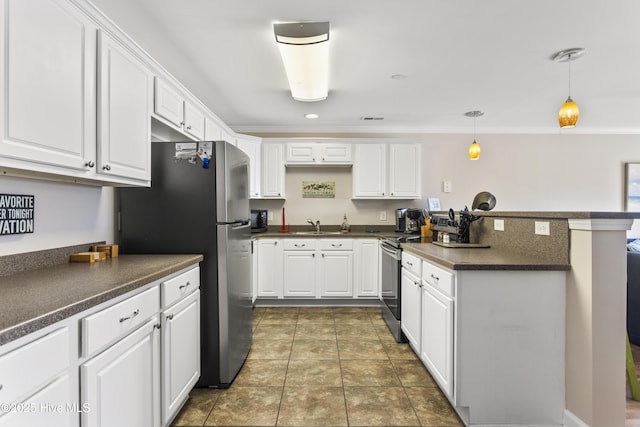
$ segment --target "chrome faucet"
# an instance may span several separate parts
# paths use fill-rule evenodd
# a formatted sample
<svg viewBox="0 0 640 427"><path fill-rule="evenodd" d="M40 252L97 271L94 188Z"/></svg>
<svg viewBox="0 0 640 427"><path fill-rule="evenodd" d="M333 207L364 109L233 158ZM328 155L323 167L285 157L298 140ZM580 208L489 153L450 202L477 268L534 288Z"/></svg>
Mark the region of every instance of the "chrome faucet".
<svg viewBox="0 0 640 427"><path fill-rule="evenodd" d="M320 222L319 220L314 223L311 219L307 219L307 223L308 223L315 227L315 229L316 233L320 233Z"/></svg>

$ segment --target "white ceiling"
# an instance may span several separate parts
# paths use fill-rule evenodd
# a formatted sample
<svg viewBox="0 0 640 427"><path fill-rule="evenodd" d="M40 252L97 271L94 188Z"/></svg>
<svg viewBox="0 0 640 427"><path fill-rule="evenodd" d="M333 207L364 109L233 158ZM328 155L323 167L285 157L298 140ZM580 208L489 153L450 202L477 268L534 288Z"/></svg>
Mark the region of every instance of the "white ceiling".
<svg viewBox="0 0 640 427"><path fill-rule="evenodd" d="M549 59L557 51L574 47L586 47L586 54L571 64L571 96L580 106L581 115L577 128L562 133L640 133L640 0L395 0L92 0L105 13L234 130L247 133L451 133L473 133L473 119L463 116L469 110L483 110L485 115L477 119L477 132L558 133L557 111L568 95L568 63L558 64ZM330 84L327 100L306 104L292 99L271 26L274 21L323 21L331 21ZM303 118L309 111L321 115L314 121ZM385 117L380 121L361 121L362 116ZM407 76L402 80L390 79L395 73Z"/></svg>

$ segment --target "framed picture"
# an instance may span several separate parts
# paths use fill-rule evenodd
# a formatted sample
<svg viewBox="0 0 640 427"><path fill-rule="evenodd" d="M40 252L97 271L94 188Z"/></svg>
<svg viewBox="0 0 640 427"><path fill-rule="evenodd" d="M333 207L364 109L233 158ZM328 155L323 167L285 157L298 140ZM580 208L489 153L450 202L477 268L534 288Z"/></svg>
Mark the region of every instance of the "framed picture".
<svg viewBox="0 0 640 427"><path fill-rule="evenodd" d="M441 210L439 198L428 198L429 210L430 211L439 211Z"/></svg>
<svg viewBox="0 0 640 427"><path fill-rule="evenodd" d="M625 210L629 212L640 212L640 163L625 163Z"/></svg>

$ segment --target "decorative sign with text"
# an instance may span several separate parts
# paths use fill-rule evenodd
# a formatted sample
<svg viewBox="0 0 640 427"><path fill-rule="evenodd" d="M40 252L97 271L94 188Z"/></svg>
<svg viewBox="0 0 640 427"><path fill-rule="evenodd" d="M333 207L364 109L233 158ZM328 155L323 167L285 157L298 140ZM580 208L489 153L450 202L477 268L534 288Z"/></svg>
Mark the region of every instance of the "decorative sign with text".
<svg viewBox="0 0 640 427"><path fill-rule="evenodd" d="M34 195L28 195L0 194L0 235L25 234L34 232Z"/></svg>

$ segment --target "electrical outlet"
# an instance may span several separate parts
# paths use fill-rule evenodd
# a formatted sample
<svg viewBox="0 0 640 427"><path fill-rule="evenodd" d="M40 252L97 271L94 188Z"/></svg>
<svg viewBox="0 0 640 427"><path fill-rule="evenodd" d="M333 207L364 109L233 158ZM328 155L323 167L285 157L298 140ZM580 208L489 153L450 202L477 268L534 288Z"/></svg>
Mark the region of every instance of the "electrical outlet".
<svg viewBox="0 0 640 427"><path fill-rule="evenodd" d="M550 235L550 229L549 222L547 221L535 221L535 234L540 235Z"/></svg>
<svg viewBox="0 0 640 427"><path fill-rule="evenodd" d="M268 211L268 221L273 221L273 213L272 211Z"/></svg>
<svg viewBox="0 0 640 427"><path fill-rule="evenodd" d="M502 219L494 219L494 230L500 231L504 231L504 220Z"/></svg>
<svg viewBox="0 0 640 427"><path fill-rule="evenodd" d="M385 221L387 220L386 211L380 211L379 218L381 221Z"/></svg>
<svg viewBox="0 0 640 427"><path fill-rule="evenodd" d="M446 193L451 193L452 191L452 182L450 181L443 181L443 192Z"/></svg>

